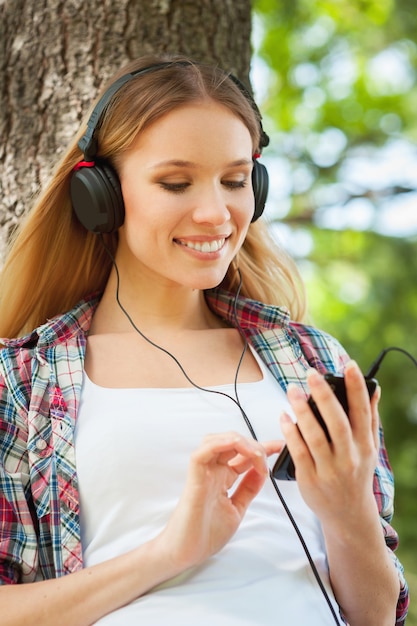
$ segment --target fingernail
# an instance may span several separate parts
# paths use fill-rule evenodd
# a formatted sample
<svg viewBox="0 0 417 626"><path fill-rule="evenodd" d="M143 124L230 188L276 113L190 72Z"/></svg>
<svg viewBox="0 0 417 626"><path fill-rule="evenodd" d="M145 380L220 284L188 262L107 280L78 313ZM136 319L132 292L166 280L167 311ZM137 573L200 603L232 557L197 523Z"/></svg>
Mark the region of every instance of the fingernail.
<svg viewBox="0 0 417 626"><path fill-rule="evenodd" d="M307 378L309 385L312 384L318 384L322 382L323 380L323 376L316 370L312 368L308 370L307 374Z"/></svg>
<svg viewBox="0 0 417 626"><path fill-rule="evenodd" d="M349 360L345 366L345 372L349 370L353 370L358 371L359 369L359 367L356 361L352 360Z"/></svg>
<svg viewBox="0 0 417 626"><path fill-rule="evenodd" d="M280 422L286 424L284 423L288 423L292 422L292 420L289 414L284 411L280 414Z"/></svg>
<svg viewBox="0 0 417 626"><path fill-rule="evenodd" d="M305 396L301 388L296 385L297 384L291 383L290 383L287 388L287 393L290 398L294 400L301 399L305 399Z"/></svg>

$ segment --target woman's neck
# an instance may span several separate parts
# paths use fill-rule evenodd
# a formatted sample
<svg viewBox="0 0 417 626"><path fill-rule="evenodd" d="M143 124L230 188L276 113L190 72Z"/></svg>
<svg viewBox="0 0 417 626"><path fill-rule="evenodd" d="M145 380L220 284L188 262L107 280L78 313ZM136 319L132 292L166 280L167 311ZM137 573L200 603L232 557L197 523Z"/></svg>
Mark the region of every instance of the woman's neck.
<svg viewBox="0 0 417 626"><path fill-rule="evenodd" d="M190 289L180 286L146 286L140 285L133 288L127 284L120 283L118 300L116 296L117 283L115 275L111 274L101 300L95 313L90 334L131 332L133 328L128 316L143 330L164 329L170 331L189 329L194 330L201 330L228 326L210 310L206 302L203 291Z"/></svg>

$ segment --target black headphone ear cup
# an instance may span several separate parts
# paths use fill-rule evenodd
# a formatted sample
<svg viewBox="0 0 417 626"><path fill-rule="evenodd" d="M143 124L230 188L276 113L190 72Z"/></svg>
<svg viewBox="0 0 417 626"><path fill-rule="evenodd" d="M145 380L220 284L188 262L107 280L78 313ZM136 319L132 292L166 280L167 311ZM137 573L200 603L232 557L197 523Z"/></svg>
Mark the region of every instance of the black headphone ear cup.
<svg viewBox="0 0 417 626"><path fill-rule="evenodd" d="M73 172L70 183L70 194L73 209L79 221L86 229L95 233L110 233L116 231L124 222L124 203L119 178L114 169L107 163L100 162L91 167L83 166Z"/></svg>
<svg viewBox="0 0 417 626"><path fill-rule="evenodd" d="M269 188L269 179L266 167L258 161L254 159L252 174L252 183L255 202L255 207L254 214L251 221L254 222L261 216L264 210Z"/></svg>

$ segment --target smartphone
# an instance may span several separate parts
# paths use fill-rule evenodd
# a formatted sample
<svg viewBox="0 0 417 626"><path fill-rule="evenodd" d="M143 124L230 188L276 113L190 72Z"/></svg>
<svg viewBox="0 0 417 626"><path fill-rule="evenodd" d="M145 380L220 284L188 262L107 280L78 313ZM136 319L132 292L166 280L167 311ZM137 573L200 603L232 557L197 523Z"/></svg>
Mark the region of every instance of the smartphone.
<svg viewBox="0 0 417 626"><path fill-rule="evenodd" d="M273 468L272 473L273 477L279 480L295 480L295 467L287 447L285 444ZM325 374L324 378L329 384L341 404L347 415L349 415L349 410L345 385L344 376L340 375ZM327 427L313 399L309 396L308 403L316 418L322 427L329 442L331 441ZM375 378L365 379L370 399L373 396L378 384Z"/></svg>

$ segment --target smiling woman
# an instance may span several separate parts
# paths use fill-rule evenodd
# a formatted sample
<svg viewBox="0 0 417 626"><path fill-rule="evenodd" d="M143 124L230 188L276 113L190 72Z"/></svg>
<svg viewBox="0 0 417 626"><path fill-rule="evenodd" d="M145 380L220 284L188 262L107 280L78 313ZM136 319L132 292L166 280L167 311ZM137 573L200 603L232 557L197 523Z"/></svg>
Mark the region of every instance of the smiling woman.
<svg viewBox="0 0 417 626"><path fill-rule="evenodd" d="M322 626L348 621L351 626L402 624L409 605L407 587L394 550L399 539L392 525L392 477L378 416L378 391L370 402L363 376L335 339L300 322L304 296L294 263L275 247L262 221L269 176L258 158L267 141L256 104L236 78L218 69L176 57L140 59L121 71L104 92L15 239L0 279L0 327L4 338L0 356L0 592L3 622L10 626L29 622L55 625L64 614L66 624L109 626L164 623L175 611L182 626L258 624L294 623ZM294 463L297 481L278 486L269 469L284 446L284 435ZM348 418L321 374L344 372L350 410ZM306 402L310 391L332 438L329 442Z"/></svg>

